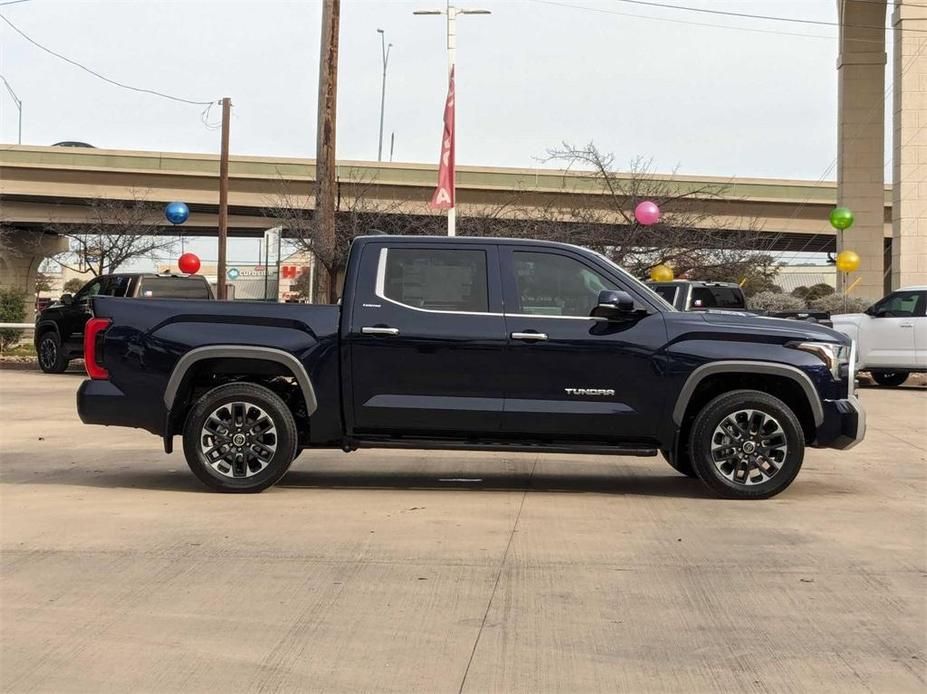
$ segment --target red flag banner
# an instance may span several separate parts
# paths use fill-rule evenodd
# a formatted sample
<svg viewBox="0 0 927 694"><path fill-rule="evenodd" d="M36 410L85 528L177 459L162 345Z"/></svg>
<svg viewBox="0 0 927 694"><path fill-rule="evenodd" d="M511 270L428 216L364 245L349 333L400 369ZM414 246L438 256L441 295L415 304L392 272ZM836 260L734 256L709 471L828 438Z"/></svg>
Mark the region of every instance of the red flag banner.
<svg viewBox="0 0 927 694"><path fill-rule="evenodd" d="M438 176L438 184L430 203L432 208L447 209L455 206L455 98L455 90L454 69L452 68L449 78L449 88L444 113L444 126Z"/></svg>

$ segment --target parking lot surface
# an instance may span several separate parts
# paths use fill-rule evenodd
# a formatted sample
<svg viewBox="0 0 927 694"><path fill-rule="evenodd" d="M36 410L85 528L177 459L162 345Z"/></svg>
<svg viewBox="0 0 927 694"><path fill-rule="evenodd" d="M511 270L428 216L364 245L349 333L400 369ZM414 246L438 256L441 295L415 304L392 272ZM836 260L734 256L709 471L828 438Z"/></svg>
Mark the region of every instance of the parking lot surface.
<svg viewBox="0 0 927 694"><path fill-rule="evenodd" d="M164 455L159 439L142 431L83 426L75 413L74 394L82 376L0 370L0 547L2 554L0 685L4 691L578 691L924 691L927 630L927 388L864 389L860 396L869 413L868 439L849 452L809 450L801 474L789 490L771 501L743 502L714 499L695 481L677 475L661 458L387 451L303 453L280 485L259 495L235 496L207 492L190 473L180 453Z"/></svg>

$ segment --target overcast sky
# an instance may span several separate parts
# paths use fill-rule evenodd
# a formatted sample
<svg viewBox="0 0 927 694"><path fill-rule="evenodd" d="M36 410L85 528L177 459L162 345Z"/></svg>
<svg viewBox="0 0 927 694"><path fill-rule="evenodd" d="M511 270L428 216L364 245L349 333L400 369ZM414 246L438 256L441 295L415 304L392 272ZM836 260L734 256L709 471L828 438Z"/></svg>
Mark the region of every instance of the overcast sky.
<svg viewBox="0 0 927 694"><path fill-rule="evenodd" d="M833 179L832 163L836 154L836 28L725 17L639 6L613 0L474 0L465 6L491 9L491 16L462 16L458 22L457 112L459 165L536 166L548 149L565 140L578 144L592 141L624 162L638 155L652 157L658 170L722 176ZM0 7L0 12L35 40L114 79L198 101L230 96L234 103L230 148L236 154L314 157L321 3L313 0L34 1ZM442 0L342 0L337 152L341 159L376 159L381 70L379 27L393 44L387 82L385 140L395 131L395 161L436 162L446 86L445 18L412 15L412 9L444 6ZM83 140L98 147L217 153L220 135L201 124L201 108L113 87L35 48L7 26L0 23L0 70L24 102L23 143L47 145L60 140ZM836 22L835 0L674 0L674 4ZM0 93L0 141L16 142L16 110L7 93Z"/></svg>

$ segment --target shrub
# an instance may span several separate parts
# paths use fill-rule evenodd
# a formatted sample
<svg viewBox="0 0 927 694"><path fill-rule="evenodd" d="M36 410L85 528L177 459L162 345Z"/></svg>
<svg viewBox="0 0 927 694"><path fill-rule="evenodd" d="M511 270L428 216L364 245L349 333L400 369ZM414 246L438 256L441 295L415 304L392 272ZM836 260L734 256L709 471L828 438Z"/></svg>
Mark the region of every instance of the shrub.
<svg viewBox="0 0 927 694"><path fill-rule="evenodd" d="M792 295L802 300L809 305L814 301L820 298L834 294L835 289L826 283L817 283L809 287L801 286L792 291Z"/></svg>
<svg viewBox="0 0 927 694"><path fill-rule="evenodd" d="M865 310L870 305L869 301L857 297L849 296L845 299L843 295L839 294L833 294L816 299L810 303L811 308L816 311L827 311L834 315L849 313L859 313Z"/></svg>
<svg viewBox="0 0 927 694"><path fill-rule="evenodd" d="M777 293L770 291L766 291L755 294L748 299L748 306L750 310L773 312L788 311L799 311L805 308L804 302L800 299L792 295L781 293Z"/></svg>
<svg viewBox="0 0 927 694"><path fill-rule="evenodd" d="M0 289L0 323L19 323L24 322L26 314L26 297L23 291L11 288ZM19 341L22 331L15 329L0 329L0 349L6 349Z"/></svg>

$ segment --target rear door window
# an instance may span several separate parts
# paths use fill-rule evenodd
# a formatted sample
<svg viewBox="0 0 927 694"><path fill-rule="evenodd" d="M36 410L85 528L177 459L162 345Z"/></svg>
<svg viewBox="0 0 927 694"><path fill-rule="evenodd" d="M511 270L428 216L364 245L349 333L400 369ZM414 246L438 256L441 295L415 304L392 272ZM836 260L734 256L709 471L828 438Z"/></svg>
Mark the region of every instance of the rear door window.
<svg viewBox="0 0 927 694"><path fill-rule="evenodd" d="M692 308L706 308L717 307L716 299L712 292L707 287L694 287L692 295Z"/></svg>
<svg viewBox="0 0 927 694"><path fill-rule="evenodd" d="M208 285L205 280L183 277L146 277L141 279L138 296L144 298L207 299L212 299Z"/></svg>
<svg viewBox="0 0 927 694"><path fill-rule="evenodd" d="M108 296L119 297L127 297L132 277L126 276L117 276L107 277L101 294Z"/></svg>
<svg viewBox="0 0 927 694"><path fill-rule="evenodd" d="M715 298L715 305L720 308L731 309L740 309L745 308L742 293L730 287L711 287L710 289Z"/></svg>
<svg viewBox="0 0 927 694"><path fill-rule="evenodd" d="M671 305L676 306L676 297L680 287L668 285L664 285L662 286L657 286L651 287L657 294Z"/></svg>
<svg viewBox="0 0 927 694"><path fill-rule="evenodd" d="M487 253L482 250L421 248L385 248L386 257L382 272L382 277L378 277L378 291L383 297L407 306L424 310L466 312L488 312Z"/></svg>

